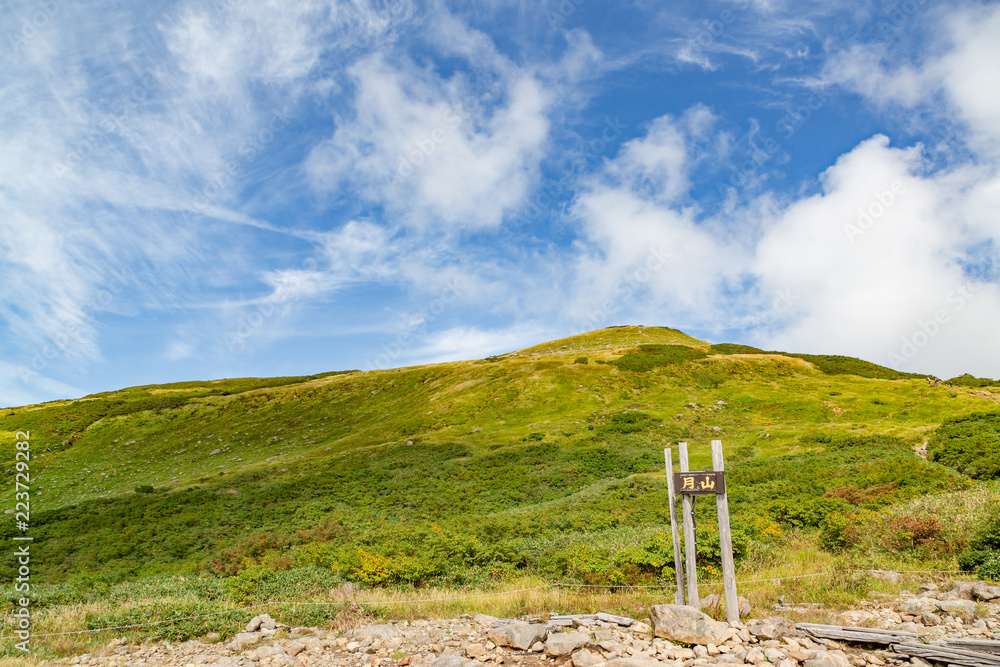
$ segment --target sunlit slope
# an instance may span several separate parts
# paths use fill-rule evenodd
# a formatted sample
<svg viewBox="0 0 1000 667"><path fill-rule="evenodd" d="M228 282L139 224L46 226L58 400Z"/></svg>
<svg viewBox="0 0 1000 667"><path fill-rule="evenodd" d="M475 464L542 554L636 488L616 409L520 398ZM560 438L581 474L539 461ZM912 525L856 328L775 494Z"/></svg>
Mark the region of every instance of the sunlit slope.
<svg viewBox="0 0 1000 667"><path fill-rule="evenodd" d="M54 508L96 497L132 492L136 487L181 487L222 479L237 472L257 469L279 471L292 462L341 456L345 452L405 445L463 444L472 456L543 441L569 447L594 441L594 429L613 415L636 409L651 418L640 433L652 452L678 439L692 442L697 464L706 461L708 440L720 437L728 449L749 448L762 457L811 449L809 434L883 434L897 436L917 445L944 419L994 406L990 393L930 386L923 380L881 380L822 373L805 360L773 354L715 354L645 372L630 372L604 362L620 357L638 344L684 345L709 354L708 344L673 330L659 327L616 327L573 337L486 360L439 364L385 371L351 372L310 377L196 382L134 388L84 398L9 410L0 417L0 436L3 440L7 507L13 507L13 442L15 430L31 430L33 447L33 502L37 508Z"/></svg>

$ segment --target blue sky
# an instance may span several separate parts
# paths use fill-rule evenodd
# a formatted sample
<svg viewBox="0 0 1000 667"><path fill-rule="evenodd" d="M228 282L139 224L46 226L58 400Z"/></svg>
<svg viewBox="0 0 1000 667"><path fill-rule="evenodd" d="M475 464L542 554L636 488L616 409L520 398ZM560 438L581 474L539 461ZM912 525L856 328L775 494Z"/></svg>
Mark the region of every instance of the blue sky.
<svg viewBox="0 0 1000 667"><path fill-rule="evenodd" d="M913 372L1000 377L1000 248L1000 40L1000 4L965 2L786 2L775 0L604 3L593 0L426 2L395 0L128 3L66 0L8 2L0 14L0 405L17 405L148 383L390 367L489 355L613 324L666 325L715 342L740 342L789 351L854 355Z"/></svg>

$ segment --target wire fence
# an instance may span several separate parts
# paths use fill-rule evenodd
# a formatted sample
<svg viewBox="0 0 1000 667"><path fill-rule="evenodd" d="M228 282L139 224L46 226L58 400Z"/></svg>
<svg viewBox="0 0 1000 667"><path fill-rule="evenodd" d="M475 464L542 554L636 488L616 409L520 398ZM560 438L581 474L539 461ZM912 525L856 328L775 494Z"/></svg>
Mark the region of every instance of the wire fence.
<svg viewBox="0 0 1000 667"><path fill-rule="evenodd" d="M224 615L277 606L342 606L351 602L371 607L399 605L435 603L489 597L497 597L553 588L573 588L618 590L627 589L643 590L648 589L675 590L677 585L668 583L660 585L615 585L577 584L558 582L533 587L511 590L412 600L364 601L365 600L320 602L308 601L272 601L214 612L141 623L65 632L30 634L33 638L90 634L110 631L127 630ZM826 576L865 573L871 574L872 570L835 570L833 571L761 579L737 581L737 585L773 583ZM894 571L899 574L956 574L962 572L957 570L912 570L908 571ZM699 582L699 588L706 587L723 586L722 582ZM0 641L18 638L13 635L1 636Z"/></svg>

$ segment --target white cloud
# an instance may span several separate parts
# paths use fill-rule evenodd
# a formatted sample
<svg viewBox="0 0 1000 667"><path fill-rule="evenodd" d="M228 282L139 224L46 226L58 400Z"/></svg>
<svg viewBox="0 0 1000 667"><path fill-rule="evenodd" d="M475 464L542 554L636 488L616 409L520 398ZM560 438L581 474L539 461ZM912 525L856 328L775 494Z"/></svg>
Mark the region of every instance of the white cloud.
<svg viewBox="0 0 1000 667"><path fill-rule="evenodd" d="M398 67L375 55L348 70L356 89L353 117L342 120L331 139L314 150L306 166L315 189L345 199L357 194L369 201L385 205L406 224L422 229L442 224L447 228L497 227L505 214L522 203L530 188L548 132L546 110L551 100L539 81L529 73L513 73L502 81L502 101L492 109L481 108L468 82L456 79L448 81L410 65Z"/></svg>
<svg viewBox="0 0 1000 667"><path fill-rule="evenodd" d="M551 337L552 332L540 326L528 323L522 323L504 329L490 330L477 327L464 326L451 328L428 335L424 343L416 347L406 356L410 363L436 363L448 361L478 359L491 355L509 352L536 344Z"/></svg>

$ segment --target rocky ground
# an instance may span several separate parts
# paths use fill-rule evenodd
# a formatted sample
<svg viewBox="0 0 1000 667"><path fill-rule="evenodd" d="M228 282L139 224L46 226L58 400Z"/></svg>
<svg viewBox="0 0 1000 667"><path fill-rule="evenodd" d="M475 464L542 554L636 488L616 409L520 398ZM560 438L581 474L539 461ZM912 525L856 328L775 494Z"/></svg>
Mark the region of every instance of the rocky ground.
<svg viewBox="0 0 1000 667"><path fill-rule="evenodd" d="M652 607L649 622L605 614L549 617L544 619L497 619L483 614L444 620L403 621L362 627L341 634L314 628L289 628L264 615L254 618L244 632L225 642L216 636L175 645L125 645L122 640L114 640L105 650L41 664L104 665L214 665L218 667L280 665L330 665L358 667L489 667L493 664L522 667L561 665L568 667L712 667L716 665L752 665L759 667L929 667L926 661L883 650L871 650L831 640L813 638L795 628L793 621L777 616L731 625L717 621L690 607L659 605ZM919 633L929 640L968 638L1000 641L1000 588L964 581L942 593L931 583L895 599L868 603L863 608L842 613L837 623Z"/></svg>

